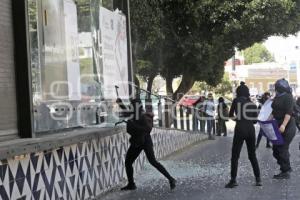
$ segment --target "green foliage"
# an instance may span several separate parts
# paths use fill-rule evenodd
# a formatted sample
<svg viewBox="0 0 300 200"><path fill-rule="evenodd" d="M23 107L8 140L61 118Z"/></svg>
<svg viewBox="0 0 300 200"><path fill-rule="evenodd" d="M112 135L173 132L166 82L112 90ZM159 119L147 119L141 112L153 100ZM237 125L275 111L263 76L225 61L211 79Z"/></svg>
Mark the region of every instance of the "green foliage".
<svg viewBox="0 0 300 200"><path fill-rule="evenodd" d="M270 52L268 50L263 44L259 43L255 43L254 45L244 50L245 64L249 64L265 62L270 62L274 61L274 59Z"/></svg>
<svg viewBox="0 0 300 200"><path fill-rule="evenodd" d="M91 17L90 0L76 0L78 16L78 28L79 32L90 32L91 30Z"/></svg>
<svg viewBox="0 0 300 200"><path fill-rule="evenodd" d="M205 82L196 82L190 91L190 93L196 94L194 93L200 93L203 91L212 91L216 94L220 96L225 96L232 91L232 85L229 79L229 78L228 74L224 74L224 75L221 81L218 85L214 86L209 85Z"/></svg>
<svg viewBox="0 0 300 200"><path fill-rule="evenodd" d="M153 74L152 73L153 65L150 61L144 60L137 60L136 63L138 67L138 72L141 76L141 78L145 80L146 82L147 80L147 75Z"/></svg>
<svg viewBox="0 0 300 200"><path fill-rule="evenodd" d="M161 51L160 44L164 36L162 30L161 21L163 17L159 5L159 1L153 0L140 0L142 1L130 0L131 14L131 30L132 36L133 58L133 62L136 73L146 80L150 77L156 76L159 72L159 69L161 65L160 54L161 56Z"/></svg>
<svg viewBox="0 0 300 200"><path fill-rule="evenodd" d="M224 76L221 82L222 83L220 83L214 88L214 92L217 94L222 95L220 96L225 96L232 91L232 83L230 82L228 74L224 74Z"/></svg>
<svg viewBox="0 0 300 200"><path fill-rule="evenodd" d="M159 74L167 80L167 89L176 96L179 93L186 93L193 85L195 81L201 81L213 86L218 85L222 79L224 72L224 62L234 55L234 48L244 49L253 45L254 43L263 41L272 35L286 35L295 33L300 30L300 6L298 0L222 0L218 1L206 0L182 0L178 1L170 0L131 0L132 28L135 66L137 70L143 76L149 77L149 74L143 74L144 72L149 71L153 74ZM172 79L182 75L182 81L176 92L173 92L170 86ZM142 65L137 65L137 60L144 60L153 64L148 66L153 70L143 70L139 70Z"/></svg>

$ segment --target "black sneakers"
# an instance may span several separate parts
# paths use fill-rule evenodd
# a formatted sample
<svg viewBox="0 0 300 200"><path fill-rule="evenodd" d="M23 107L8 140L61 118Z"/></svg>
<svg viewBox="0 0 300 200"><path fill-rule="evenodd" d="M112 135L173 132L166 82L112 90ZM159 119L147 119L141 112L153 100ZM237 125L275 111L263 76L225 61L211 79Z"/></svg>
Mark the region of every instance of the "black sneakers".
<svg viewBox="0 0 300 200"><path fill-rule="evenodd" d="M233 188L239 185L237 183L235 180L230 180L229 183L228 182L225 186L225 188Z"/></svg>
<svg viewBox="0 0 300 200"><path fill-rule="evenodd" d="M176 181L177 182L174 178L169 181L170 187L171 190L175 189L176 185Z"/></svg>
<svg viewBox="0 0 300 200"><path fill-rule="evenodd" d="M256 177L256 184L254 185L258 186L262 186L262 182L260 177Z"/></svg>
<svg viewBox="0 0 300 200"><path fill-rule="evenodd" d="M290 177L290 176L289 172L282 172L278 174L273 176L273 179L289 179Z"/></svg>
<svg viewBox="0 0 300 200"><path fill-rule="evenodd" d="M124 187L120 189L123 191L136 190L137 188L135 184L136 183L129 183ZM173 177L169 182L171 190L175 189L176 185L176 181L177 182Z"/></svg>
<svg viewBox="0 0 300 200"><path fill-rule="evenodd" d="M235 180L230 180L229 183L228 182L225 186L225 188L233 188L239 185L237 183ZM255 186L262 186L262 182L260 177L258 177L256 178L256 182Z"/></svg>
<svg viewBox="0 0 300 200"><path fill-rule="evenodd" d="M122 188L121 189L122 191L135 190L137 189L136 185L133 183L131 184L129 184Z"/></svg>

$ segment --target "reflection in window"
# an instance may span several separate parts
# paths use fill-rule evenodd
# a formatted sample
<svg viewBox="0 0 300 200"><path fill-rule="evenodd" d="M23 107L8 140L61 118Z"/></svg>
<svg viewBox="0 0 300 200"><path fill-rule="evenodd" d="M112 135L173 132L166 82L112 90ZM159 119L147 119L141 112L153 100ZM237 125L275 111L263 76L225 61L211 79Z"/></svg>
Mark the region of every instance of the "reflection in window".
<svg viewBox="0 0 300 200"><path fill-rule="evenodd" d="M37 17L38 19L37 12L37 3L35 0L32 0L28 1L28 11L29 25L28 23L29 29L30 42L31 52L31 61L32 81L33 101L36 102L41 99L41 77L39 49L38 28L38 24Z"/></svg>
<svg viewBox="0 0 300 200"><path fill-rule="evenodd" d="M100 9L99 0L28 0L28 29L30 41L30 47L32 79L32 83L34 115L34 129L36 132L53 131L69 128L99 124L111 123L112 124L119 119L114 112L115 106L107 101L104 101L102 80L103 66L101 59L101 45L99 23L99 11ZM107 0L102 2L112 10L113 0Z"/></svg>

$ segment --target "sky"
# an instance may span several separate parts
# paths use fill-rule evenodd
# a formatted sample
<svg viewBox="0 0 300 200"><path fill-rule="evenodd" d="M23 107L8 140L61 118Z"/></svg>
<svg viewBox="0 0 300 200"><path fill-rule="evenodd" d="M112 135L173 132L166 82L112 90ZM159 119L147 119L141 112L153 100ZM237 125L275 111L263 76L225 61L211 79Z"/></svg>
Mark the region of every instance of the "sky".
<svg viewBox="0 0 300 200"><path fill-rule="evenodd" d="M282 37L273 36L267 39L264 44L268 49L275 57L276 61L282 63L288 63L295 62L296 60L300 61L300 32L295 36L290 36L286 38ZM298 49L296 48L298 45Z"/></svg>

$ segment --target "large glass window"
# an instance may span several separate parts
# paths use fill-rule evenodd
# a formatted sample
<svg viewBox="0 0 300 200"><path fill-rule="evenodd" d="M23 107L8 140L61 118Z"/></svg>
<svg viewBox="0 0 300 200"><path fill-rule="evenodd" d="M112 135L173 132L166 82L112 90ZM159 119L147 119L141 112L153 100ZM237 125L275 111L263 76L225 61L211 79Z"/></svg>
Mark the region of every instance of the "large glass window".
<svg viewBox="0 0 300 200"><path fill-rule="evenodd" d="M112 126L119 120L118 115L118 110L115 100L117 97L117 93L124 98L128 98L128 76L127 53L126 19L123 14L112 11L113 0L100 1L98 0L28 0L28 29L30 41L30 47L32 79L32 83L34 115L34 130L37 132L52 131L85 126Z"/></svg>

